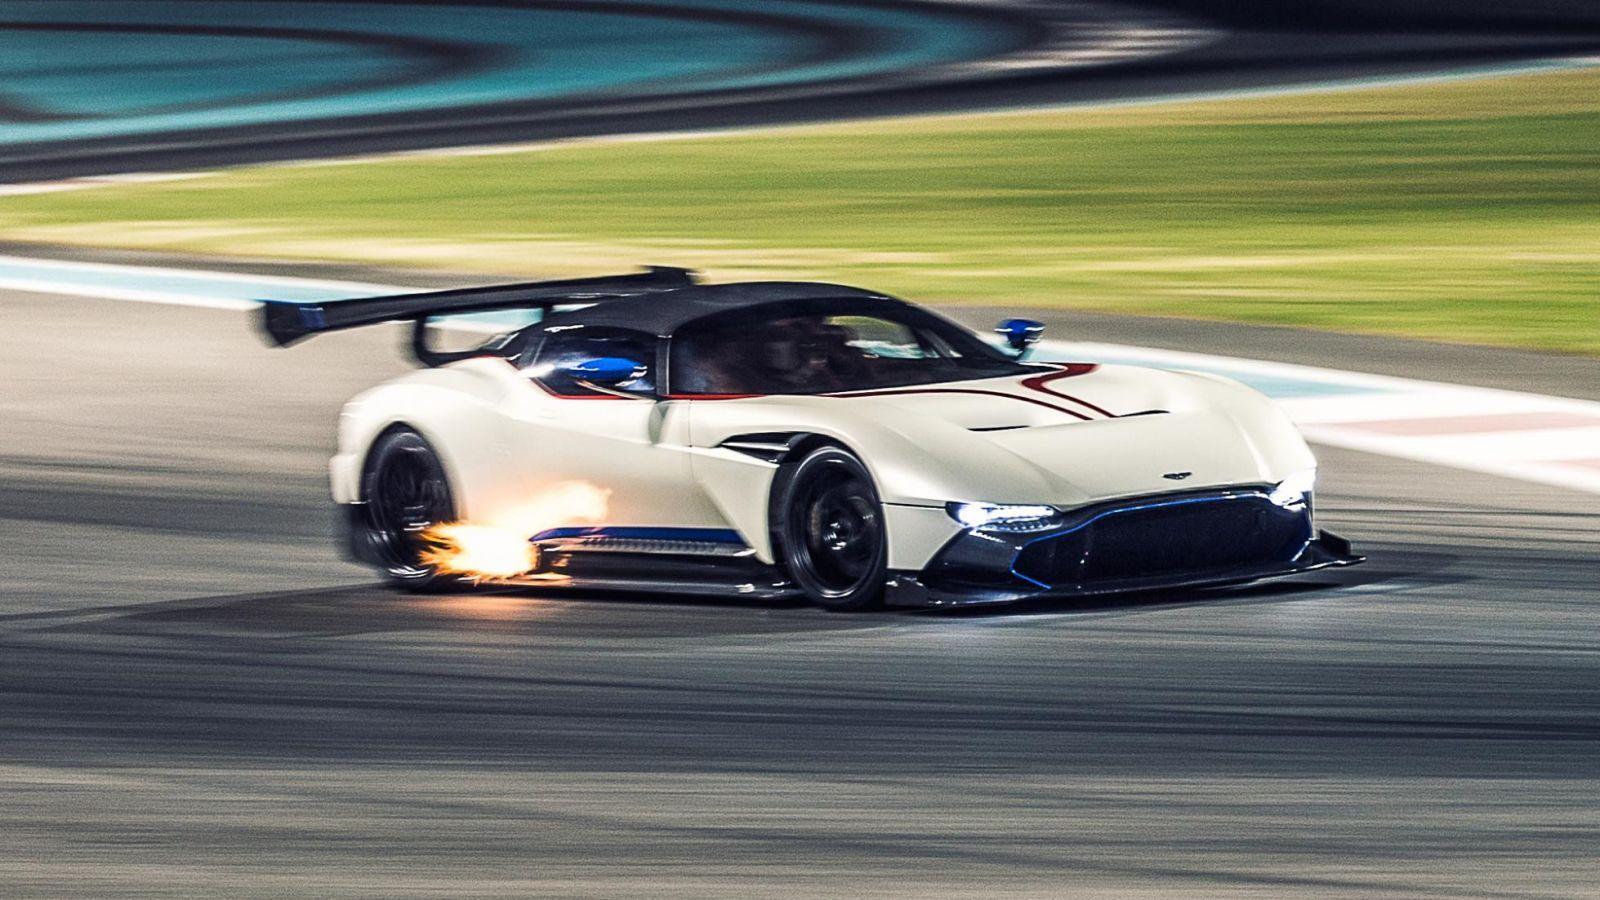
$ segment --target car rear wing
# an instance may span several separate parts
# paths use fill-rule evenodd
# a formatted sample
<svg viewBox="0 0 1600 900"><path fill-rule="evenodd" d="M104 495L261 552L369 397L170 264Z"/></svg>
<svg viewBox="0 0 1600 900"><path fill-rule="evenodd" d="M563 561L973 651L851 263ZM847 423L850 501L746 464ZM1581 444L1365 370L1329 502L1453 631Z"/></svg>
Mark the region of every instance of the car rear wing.
<svg viewBox="0 0 1600 900"><path fill-rule="evenodd" d="M578 305L687 287L698 283L694 272L687 269L653 266L638 274L558 280L467 288L321 302L265 300L262 304L260 324L269 342L283 348L317 334L394 321L412 321L420 324L430 316L513 309L547 309L563 305Z"/></svg>

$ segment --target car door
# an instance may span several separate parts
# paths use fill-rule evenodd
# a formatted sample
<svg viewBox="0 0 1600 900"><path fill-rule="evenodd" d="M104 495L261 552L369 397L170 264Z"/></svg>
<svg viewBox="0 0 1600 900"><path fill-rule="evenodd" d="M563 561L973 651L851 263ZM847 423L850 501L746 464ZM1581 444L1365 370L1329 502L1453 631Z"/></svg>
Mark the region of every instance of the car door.
<svg viewBox="0 0 1600 900"><path fill-rule="evenodd" d="M636 528L727 527L694 481L686 445L687 404L659 399L657 390L658 338L646 332L606 326L571 325L550 328L527 357L522 371L540 389L512 411L520 491L535 508L529 519L559 518L562 509L544 509L570 495L572 484L592 486L607 494L603 525ZM609 386L593 384L569 373L573 363L598 359L628 359L638 363L634 378ZM553 521L551 528L572 523Z"/></svg>

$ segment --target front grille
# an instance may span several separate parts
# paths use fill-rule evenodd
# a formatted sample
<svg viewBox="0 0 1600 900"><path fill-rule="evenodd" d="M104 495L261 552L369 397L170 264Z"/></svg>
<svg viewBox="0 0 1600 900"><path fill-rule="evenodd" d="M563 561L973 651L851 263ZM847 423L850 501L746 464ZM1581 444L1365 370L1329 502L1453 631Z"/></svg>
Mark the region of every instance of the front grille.
<svg viewBox="0 0 1600 900"><path fill-rule="evenodd" d="M1264 495L1251 493L1209 497L1192 497L1150 502L1097 512L1073 528L1032 541L1017 554L1012 570L1026 579L1050 587L1103 582L1157 579L1253 566L1292 560L1310 537L1309 511L1283 509L1271 503Z"/></svg>

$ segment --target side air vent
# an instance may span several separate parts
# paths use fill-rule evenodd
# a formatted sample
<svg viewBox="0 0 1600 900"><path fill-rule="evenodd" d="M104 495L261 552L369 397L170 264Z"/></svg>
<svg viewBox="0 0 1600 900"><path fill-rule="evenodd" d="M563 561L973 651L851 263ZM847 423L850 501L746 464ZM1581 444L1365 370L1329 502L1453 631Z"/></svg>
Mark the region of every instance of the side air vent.
<svg viewBox="0 0 1600 900"><path fill-rule="evenodd" d="M584 553L614 553L692 556L743 557L755 553L740 541L722 541L615 537L601 535L551 539L538 542L542 550L549 552Z"/></svg>
<svg viewBox="0 0 1600 900"><path fill-rule="evenodd" d="M787 433L756 433L732 436L718 445L720 448L733 450L769 463L778 463L790 452L801 436Z"/></svg>
<svg viewBox="0 0 1600 900"><path fill-rule="evenodd" d="M1018 425L987 426L981 427L972 427L967 430L974 432L994 432L1014 430L1029 427L1020 424Z"/></svg>
<svg viewBox="0 0 1600 900"><path fill-rule="evenodd" d="M1120 418L1166 414L1170 414L1170 411L1163 409L1150 409L1119 415Z"/></svg>

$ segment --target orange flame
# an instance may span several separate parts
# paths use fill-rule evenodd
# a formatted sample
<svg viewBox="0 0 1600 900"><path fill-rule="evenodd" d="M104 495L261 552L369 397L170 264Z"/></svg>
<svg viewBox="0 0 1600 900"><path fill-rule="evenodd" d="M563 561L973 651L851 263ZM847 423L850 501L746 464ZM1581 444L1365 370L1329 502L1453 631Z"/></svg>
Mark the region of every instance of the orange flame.
<svg viewBox="0 0 1600 900"><path fill-rule="evenodd" d="M461 575L473 580L502 580L524 575L538 567L538 549L528 540L532 535L552 527L604 521L611 492L586 482L572 481L554 485L525 504L497 517L493 523L444 523L429 528L422 536L426 544L420 561L444 574Z"/></svg>

